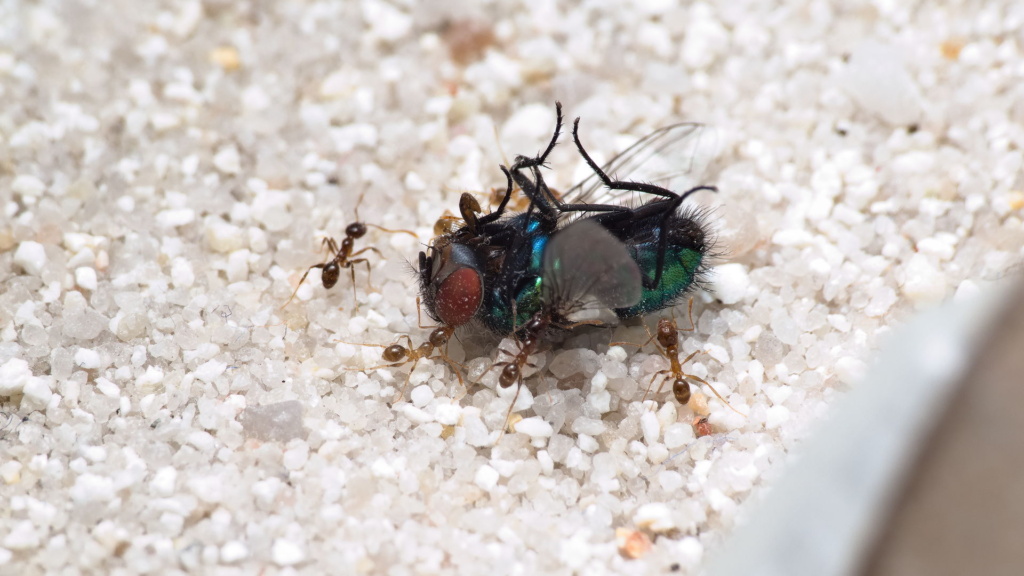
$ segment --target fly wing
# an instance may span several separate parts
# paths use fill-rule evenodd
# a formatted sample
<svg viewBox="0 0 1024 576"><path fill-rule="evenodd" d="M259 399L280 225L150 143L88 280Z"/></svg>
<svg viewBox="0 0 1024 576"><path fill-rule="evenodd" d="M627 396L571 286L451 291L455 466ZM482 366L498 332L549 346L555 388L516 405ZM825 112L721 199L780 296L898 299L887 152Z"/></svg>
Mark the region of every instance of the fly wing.
<svg viewBox="0 0 1024 576"><path fill-rule="evenodd" d="M585 300L589 297L596 299L602 306L612 309L632 306L639 302L642 294L642 276L639 268L623 244L600 225L588 219L583 219L567 226L556 233L545 248L543 260L543 298L546 303L555 305L564 314L581 309Z"/></svg>
<svg viewBox="0 0 1024 576"><path fill-rule="evenodd" d="M700 123L679 123L657 129L634 143L607 162L601 169L612 179L652 183L679 192L705 183L700 180L718 153L717 132L713 129ZM636 193L611 190L606 189L596 174L592 173L563 194L563 200L569 203L623 204L622 195L631 195Z"/></svg>

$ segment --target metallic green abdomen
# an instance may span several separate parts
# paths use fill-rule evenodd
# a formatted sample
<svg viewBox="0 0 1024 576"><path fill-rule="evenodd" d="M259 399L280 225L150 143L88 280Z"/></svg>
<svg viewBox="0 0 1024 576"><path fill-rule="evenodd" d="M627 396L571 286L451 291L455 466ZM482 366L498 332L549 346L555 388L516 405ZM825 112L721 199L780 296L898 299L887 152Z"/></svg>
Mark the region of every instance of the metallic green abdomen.
<svg viewBox="0 0 1024 576"><path fill-rule="evenodd" d="M642 316L675 305L693 286L695 277L701 267L703 256L700 250L669 245L666 250L663 273L660 282L653 288L644 287L640 301L634 306L616 309L615 313L621 318ZM653 279L656 273L658 248L654 242L635 247L634 257L644 275Z"/></svg>

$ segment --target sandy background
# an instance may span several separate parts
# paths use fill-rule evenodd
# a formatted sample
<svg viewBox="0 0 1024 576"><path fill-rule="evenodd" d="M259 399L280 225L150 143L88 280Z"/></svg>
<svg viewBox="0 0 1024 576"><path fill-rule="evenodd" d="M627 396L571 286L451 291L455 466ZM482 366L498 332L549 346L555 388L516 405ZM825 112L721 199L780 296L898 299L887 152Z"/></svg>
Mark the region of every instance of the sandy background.
<svg viewBox="0 0 1024 576"><path fill-rule="evenodd" d="M1024 5L1013 2L906 5L886 2L677 4L670 2L448 2L212 2L0 2L0 500L0 573L150 573L585 574L696 573L757 492L783 471L786 457L839 393L855 384L880 336L916 308L970 292L1020 266L1023 244ZM417 327L415 278L409 267L445 210L456 211L459 194L504 185L497 165L513 154L537 152L550 135L555 99L577 117L590 152L603 161L655 128L684 120L712 127L718 154L698 175L721 191L696 200L714 208L726 258L693 306L698 329L684 338L683 353L704 350L686 369L710 381L746 419L709 398L711 436L695 437L692 408L678 406L667 392L641 403L650 378L667 363L650 348L608 347L608 342L646 340L642 325L585 331L535 358L541 366L516 405L525 425L494 444L512 395L494 392L494 372L466 391L443 362L421 361L411 375L407 401L391 406L409 368L361 371L380 362L380 349L337 342L389 344L403 334L420 344L431 329ZM369 283L364 267L326 292L314 271L291 305L280 310L326 235L340 238L364 192L359 214L364 221L414 231L419 238L370 231L356 246L376 246ZM498 339L467 329L448 351L476 379L493 362ZM586 173L565 138L552 160L551 183L564 190Z"/></svg>

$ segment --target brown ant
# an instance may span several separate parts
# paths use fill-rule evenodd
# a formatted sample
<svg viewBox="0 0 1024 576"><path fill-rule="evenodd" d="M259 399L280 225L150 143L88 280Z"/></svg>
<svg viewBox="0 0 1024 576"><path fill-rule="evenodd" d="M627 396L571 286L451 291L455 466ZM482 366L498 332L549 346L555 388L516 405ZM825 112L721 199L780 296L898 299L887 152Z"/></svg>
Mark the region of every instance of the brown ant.
<svg viewBox="0 0 1024 576"><path fill-rule="evenodd" d="M500 349L499 351L511 357L509 361L495 362L483 375L498 367L502 367L498 380L499 387L506 389L516 383L517 389L508 409L502 429L502 436L507 427L514 407L523 386L523 368L528 365L528 357L537 352L541 339L541 335L545 332L551 323L551 311L540 311L533 315L522 328L521 335L518 339L519 351L514 353L508 350Z"/></svg>
<svg viewBox="0 0 1024 576"><path fill-rule="evenodd" d="M434 328L429 335L427 341L415 347L411 339L408 335L399 336L406 340L407 346L403 346L397 342L389 345L341 342L354 345L384 348L382 358L387 364L364 368L350 368L349 371L368 371L387 368L394 368L412 362L410 370L400 392L396 396L393 402L397 402L404 397L413 370L420 360L433 358L435 354L452 368L458 379L461 386L465 387L465 383L457 366L465 369L464 365L451 359L447 354L447 347L455 331L455 326L442 325ZM419 308L419 298L417 298L417 317L420 328L429 328L421 324Z"/></svg>
<svg viewBox="0 0 1024 576"><path fill-rule="evenodd" d="M433 229L434 236L443 236L453 233L456 227L460 225L460 220L449 210L445 210L435 223Z"/></svg>
<svg viewBox="0 0 1024 576"><path fill-rule="evenodd" d="M523 370L524 366L534 366L528 363L528 358L537 352L541 341L541 337L553 323L561 329L567 330L584 325L600 325L601 321L589 320L568 323L553 321L556 316L555 307L547 307L533 315L521 329L517 338L519 349L517 353L502 348L498 350L511 358L509 361L495 362L484 374L498 367L502 367L498 380L499 387L506 389L514 384L518 387L507 412L502 430L502 435L508 426L512 412L524 383ZM514 329L513 334L518 333Z"/></svg>
<svg viewBox="0 0 1024 576"><path fill-rule="evenodd" d="M462 218L457 217L447 210L438 218L434 225L434 232L435 236L441 236L452 235L462 228L476 230L478 216L483 212L478 200L470 193L464 191L460 197L459 207Z"/></svg>
<svg viewBox="0 0 1024 576"><path fill-rule="evenodd" d="M408 230L393 230L376 225L359 221L358 209L364 195L360 195L355 208L356 221L347 225L345 231L345 237L339 245L333 237L324 238L322 243L333 256L326 261L309 267L303 275L295 289L282 308L286 307L294 298L310 271L314 269L322 269L321 281L325 289L331 289L337 282L342 268L347 268L351 271L353 293L356 297L355 276L355 264L364 262L367 268L369 286L370 263L368 258L353 258L368 251L374 251L378 256L382 256L381 252L374 246L368 246L353 252L355 240L362 238L370 227L389 233L406 233L416 238L416 234Z"/></svg>
<svg viewBox="0 0 1024 576"><path fill-rule="evenodd" d="M729 408L742 416L746 416L732 407L718 391L705 380L697 376L683 372L682 367L702 350L696 350L680 362L679 357L679 333L695 331L695 326L692 316L693 299L689 303L688 314L691 325L690 329L679 329L674 318L663 318L659 320L656 334L652 335L646 325L644 326L649 336L648 340L642 344L637 344L626 342L612 342L611 345L627 344L641 348L655 340L658 350L671 363L668 369L655 372L643 397L645 401L658 376L665 375L654 395L660 393L669 377L673 377L672 391L675 398L680 404L685 405L689 404L692 398L690 381L692 380L707 386Z"/></svg>
<svg viewBox="0 0 1024 576"><path fill-rule="evenodd" d="M541 309L534 313L520 329L513 324L511 334L517 337L518 351L514 353L504 349L499 350L512 358L506 361L494 363L484 374L498 367L502 368L497 382L502 389L517 384L517 389L508 410L502 430L502 435L508 425L510 416L524 384L523 368L528 365L528 358L538 351L543 337L551 326L566 331L585 325L603 325L600 320L571 321L569 317L574 313L585 309L587 304L578 289L567 285L559 286L560 274L572 274L574 265L585 271L593 271L598 280L586 286L587 293L594 294L605 308L614 309L634 296L639 300L640 286L640 272L621 243L597 223L583 219L564 228L554 237L546 249L544 269L557 271L545 281L550 290L541 294ZM564 268L548 260L551 254L569 253L569 247L579 247L581 242L588 242L594 256L594 262L577 262ZM627 274L612 275L595 266L598 257L604 262L627 263L633 267L634 277ZM512 319L518 318L515 301L512 301ZM535 178L543 185L539 173L534 171Z"/></svg>

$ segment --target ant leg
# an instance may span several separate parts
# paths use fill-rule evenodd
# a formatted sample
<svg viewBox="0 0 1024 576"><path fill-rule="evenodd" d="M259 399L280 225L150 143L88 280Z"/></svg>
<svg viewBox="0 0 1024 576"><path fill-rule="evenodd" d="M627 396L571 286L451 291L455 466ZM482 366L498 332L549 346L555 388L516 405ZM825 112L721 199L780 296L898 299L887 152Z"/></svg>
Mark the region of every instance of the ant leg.
<svg viewBox="0 0 1024 576"><path fill-rule="evenodd" d="M457 377L459 381L460 387L467 388L461 374L460 370L455 365L462 367L462 369L466 369L466 366L451 359L445 356L441 358L445 363L449 365L453 372Z"/></svg>
<svg viewBox="0 0 1024 576"><path fill-rule="evenodd" d="M605 322L596 319L594 320L588 320L573 322L569 324L565 325L561 325L558 327L568 330L581 326L604 326Z"/></svg>
<svg viewBox="0 0 1024 576"><path fill-rule="evenodd" d="M355 283L355 270L353 265L357 262L355 260L351 260L348 267L350 270L351 280L351 284L353 291L353 301L357 307L358 306L357 297L357 293ZM372 290L372 286L370 283L369 272L370 274L369 263L364 259L359 261L366 262L368 270L368 290Z"/></svg>
<svg viewBox="0 0 1024 576"><path fill-rule="evenodd" d="M695 380L704 385L707 385L712 391L718 399L719 399L728 407L733 411L745 418L748 416L740 412L731 406L725 398L709 383L705 380L699 377L690 374L686 374L685 377L691 379Z"/></svg>
<svg viewBox="0 0 1024 576"><path fill-rule="evenodd" d="M364 225L377 229L384 232L391 233L402 233L410 235L417 239L419 237L413 232L408 230L400 229L390 229L374 224L368 223L364 223Z"/></svg>
<svg viewBox="0 0 1024 576"><path fill-rule="evenodd" d="M355 275L354 264L359 263L366 263L368 278L367 283L368 289L372 291L373 289L371 281L371 265L369 260L365 258L360 258L356 259L349 259L347 262L351 271L354 301L356 297L355 282ZM382 256L381 252L376 248L371 246L369 247L365 247L351 254L349 257L357 256L367 251L374 251L378 256Z"/></svg>
<svg viewBox="0 0 1024 576"><path fill-rule="evenodd" d="M677 332L691 332L695 330L695 324L692 315L693 301L692 296L689 300L688 309L688 317L691 324L691 329L678 329Z"/></svg>
<svg viewBox="0 0 1024 576"><path fill-rule="evenodd" d="M452 359L446 355L438 356L441 360L453 367L458 366L464 370L468 369L466 365ZM461 377L460 382L461 384Z"/></svg>
<svg viewBox="0 0 1024 576"><path fill-rule="evenodd" d="M328 263L320 263L312 266L308 268L301 278L300 281L291 295L284 305L281 306L280 309L284 309L294 298L298 290L301 286L311 270L318 268L323 269Z"/></svg>
<svg viewBox="0 0 1024 576"><path fill-rule="evenodd" d="M368 277L367 282L368 289L372 291L373 289L371 281L371 266L369 260L361 257L360 259L350 260L348 262L352 278L352 285L353 287L354 301L356 296L355 281L355 273L354 264L358 263L362 263L366 264Z"/></svg>
<svg viewBox="0 0 1024 576"><path fill-rule="evenodd" d="M372 251L378 255L378 256L383 257L382 253L375 247L371 246L367 246L349 255L350 257L357 256L367 251Z"/></svg>
<svg viewBox="0 0 1024 576"><path fill-rule="evenodd" d="M321 251L326 247L329 255L332 254L335 256L322 263L314 265L308 268L301 278L300 281L287 301L279 309L283 309L293 300L297 292L312 269L317 268L323 269L332 262L337 260L340 250L336 242L333 237L324 237L321 242Z"/></svg>
<svg viewBox="0 0 1024 576"><path fill-rule="evenodd" d="M371 343L358 343L346 341L338 339L332 339L331 341L335 343L343 343L351 345L369 347L375 347L386 348L390 345L375 344Z"/></svg>
<svg viewBox="0 0 1024 576"><path fill-rule="evenodd" d="M354 208L355 221L358 222L360 221L359 214L359 208L364 198L366 192L365 188L360 194L359 198L358 198Z"/></svg>
<svg viewBox="0 0 1024 576"><path fill-rule="evenodd" d="M642 399L642 402L647 401L646 400L655 381L659 375L667 375L672 372L669 370L664 370L656 372L652 375L651 382L648 387ZM662 379L658 389L654 392L655 396L661 393L665 383L667 381L667 377Z"/></svg>
<svg viewBox="0 0 1024 576"><path fill-rule="evenodd" d="M328 237L323 240L322 245L326 245L329 252L337 254L340 250L338 245L336 241L333 237Z"/></svg>
<svg viewBox="0 0 1024 576"><path fill-rule="evenodd" d="M521 376L517 382L517 387L516 392L511 402L508 410L506 414L502 428L498 438L495 442L500 441L509 425L511 415L519 395L523 386L523 382Z"/></svg>
<svg viewBox="0 0 1024 576"><path fill-rule="evenodd" d="M404 399L406 390L407 390L411 377L411 375L419 361L419 358L416 358L411 366L404 383L401 389L392 401L392 404L396 403Z"/></svg>
<svg viewBox="0 0 1024 576"><path fill-rule="evenodd" d="M519 354L517 353L519 352L509 351L503 348L499 348L498 351L510 357L515 357Z"/></svg>
<svg viewBox="0 0 1024 576"><path fill-rule="evenodd" d="M469 388L466 386L458 372L455 373L459 378L462 389L456 393L456 395L450 398L451 404L459 404L463 398L467 396L469 392Z"/></svg>
<svg viewBox="0 0 1024 576"><path fill-rule="evenodd" d="M702 352L702 350L696 350L685 358L680 364L681 365L679 366L684 365L690 361L693 357Z"/></svg>
<svg viewBox="0 0 1024 576"><path fill-rule="evenodd" d="M446 342L445 346L443 351L438 350L442 359L451 365L453 363L459 366L464 370L468 371L468 367L466 365L459 362L455 361L448 356L448 343ZM460 380L461 383L461 377Z"/></svg>
<svg viewBox="0 0 1024 576"><path fill-rule="evenodd" d="M406 340L407 348L410 352L410 353L415 349L411 337L407 334L403 334L399 336L399 340L403 338Z"/></svg>
<svg viewBox="0 0 1024 576"><path fill-rule="evenodd" d="M405 338L407 344L399 360L386 364L364 368L352 368L348 370L361 370L366 371L387 368L392 368L401 366L409 362L415 352L411 338L407 335L401 335L395 344L386 345L370 343L360 343L350 342L338 339L333 339L332 342L344 343L351 345L367 347L375 347L388 349L396 345L401 338Z"/></svg>
<svg viewBox="0 0 1024 576"><path fill-rule="evenodd" d="M394 368L398 368L404 365L407 361L405 362L400 362L388 364L384 364L380 365L362 368L345 368L345 370L350 371L357 371L366 372L383 369Z"/></svg>
<svg viewBox="0 0 1024 576"><path fill-rule="evenodd" d="M429 328L429 326L422 325L421 316L421 301L420 296L416 296L417 308L417 320L418 326L422 329Z"/></svg>
<svg viewBox="0 0 1024 576"><path fill-rule="evenodd" d="M610 342L608 346L619 345L626 345L635 346L638 348L642 348L651 342L656 338L656 335L652 334L647 325L643 324L644 328L650 338L642 344L638 344L629 342Z"/></svg>
<svg viewBox="0 0 1024 576"><path fill-rule="evenodd" d="M386 345L371 343L358 343L350 342L338 339L333 339L332 342L345 343L345 344L368 347L374 347L387 348L393 345ZM413 350L413 346L411 338L407 334L399 335L399 340L405 337L409 350Z"/></svg>
<svg viewBox="0 0 1024 576"><path fill-rule="evenodd" d="M474 383L482 384L481 380L487 374L496 368L507 366L513 362L497 362L492 364L492 366L486 370L481 374L479 379Z"/></svg>
<svg viewBox="0 0 1024 576"><path fill-rule="evenodd" d="M728 402L712 385L702 378L689 374L682 374L683 377L694 380L709 387L715 395L733 411L746 418L746 415L733 408ZM696 355L703 350L696 350L684 359L680 365L684 365Z"/></svg>

